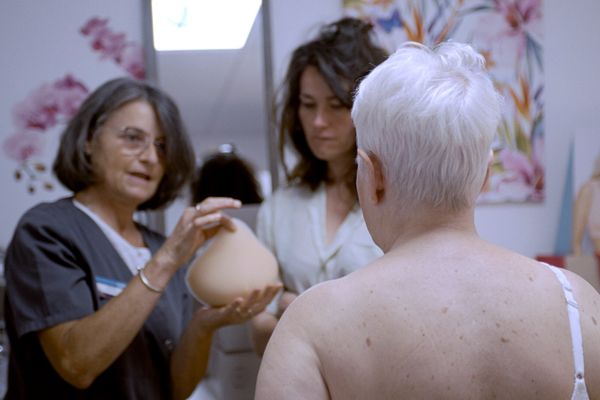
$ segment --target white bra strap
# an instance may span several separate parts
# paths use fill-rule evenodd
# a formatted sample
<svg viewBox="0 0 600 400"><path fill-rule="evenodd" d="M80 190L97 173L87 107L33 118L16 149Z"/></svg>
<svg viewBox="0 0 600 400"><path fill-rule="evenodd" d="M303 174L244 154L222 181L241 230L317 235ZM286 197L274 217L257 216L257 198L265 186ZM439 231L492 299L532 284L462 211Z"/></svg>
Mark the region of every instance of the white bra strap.
<svg viewBox="0 0 600 400"><path fill-rule="evenodd" d="M584 361L583 344L578 304L574 296L571 284L563 272L558 268L545 263L542 263L545 265L554 273L562 286L564 295L566 300L571 334L576 380L580 381L584 379Z"/></svg>

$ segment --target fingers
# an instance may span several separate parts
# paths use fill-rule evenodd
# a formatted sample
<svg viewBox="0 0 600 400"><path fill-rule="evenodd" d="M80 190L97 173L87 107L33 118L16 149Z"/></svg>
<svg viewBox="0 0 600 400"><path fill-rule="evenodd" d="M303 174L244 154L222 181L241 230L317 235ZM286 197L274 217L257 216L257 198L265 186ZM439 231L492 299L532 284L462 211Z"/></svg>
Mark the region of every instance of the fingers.
<svg viewBox="0 0 600 400"><path fill-rule="evenodd" d="M209 309L216 314L214 324L218 326L243 323L249 320L262 312L281 288L281 284L272 284L261 290L254 290L248 295L244 297L239 297L229 304L217 309Z"/></svg>
<svg viewBox="0 0 600 400"><path fill-rule="evenodd" d="M231 217L221 212L221 210L229 208L239 208L242 203L238 200L230 198L218 197L209 197L194 207L195 211L194 225L204 230L209 230L221 226L230 231L235 231L236 227Z"/></svg>
<svg viewBox="0 0 600 400"><path fill-rule="evenodd" d="M239 314L244 317L251 318L262 312L270 303L281 288L282 284L272 284L261 290L257 289L252 291L249 296L245 298L243 303L238 308Z"/></svg>
<svg viewBox="0 0 600 400"><path fill-rule="evenodd" d="M229 231L233 232L237 229L235 224L232 218L225 214L221 214L220 225L222 226Z"/></svg>
<svg viewBox="0 0 600 400"><path fill-rule="evenodd" d="M277 294L282 288L284 286L280 283L276 283L278 284L273 284L266 287L264 296L266 301L267 301L267 304L270 303Z"/></svg>
<svg viewBox="0 0 600 400"><path fill-rule="evenodd" d="M226 228L231 231L235 231L235 224L232 219L228 216L219 212L215 212L210 214L204 215L194 218L193 222L194 226L206 231L222 226Z"/></svg>
<svg viewBox="0 0 600 400"><path fill-rule="evenodd" d="M208 197L200 203L196 204L194 208L200 216L201 215L210 214L224 209L231 208L237 208L241 207L241 202L236 199L224 197Z"/></svg>

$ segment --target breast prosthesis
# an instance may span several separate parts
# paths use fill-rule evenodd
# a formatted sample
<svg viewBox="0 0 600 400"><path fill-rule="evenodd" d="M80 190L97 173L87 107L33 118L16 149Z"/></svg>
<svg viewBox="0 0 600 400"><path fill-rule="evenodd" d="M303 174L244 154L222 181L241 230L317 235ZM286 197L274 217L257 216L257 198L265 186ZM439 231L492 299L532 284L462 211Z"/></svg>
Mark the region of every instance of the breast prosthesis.
<svg viewBox="0 0 600 400"><path fill-rule="evenodd" d="M188 270L186 280L188 287L198 301L213 306L222 306L230 303L237 298L249 295L253 289L264 289L267 285L279 282L277 261L273 254L258 240L252 231L245 223L238 219L233 219L237 229L233 232L222 228L212 239L203 252L197 256Z"/></svg>

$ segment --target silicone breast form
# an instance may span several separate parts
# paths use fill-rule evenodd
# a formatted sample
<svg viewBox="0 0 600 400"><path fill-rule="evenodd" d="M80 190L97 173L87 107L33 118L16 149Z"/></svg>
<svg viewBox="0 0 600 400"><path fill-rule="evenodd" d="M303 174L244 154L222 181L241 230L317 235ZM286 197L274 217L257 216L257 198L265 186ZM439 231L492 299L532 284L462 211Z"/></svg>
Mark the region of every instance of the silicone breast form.
<svg viewBox="0 0 600 400"><path fill-rule="evenodd" d="M204 252L197 257L189 268L186 279L189 288L198 300L213 307L228 304L238 297L248 295L253 289L262 289L269 284L278 282L278 265L274 256L255 236L251 229L240 220L234 219L237 228L235 232L231 232L225 229L221 229L208 245Z"/></svg>

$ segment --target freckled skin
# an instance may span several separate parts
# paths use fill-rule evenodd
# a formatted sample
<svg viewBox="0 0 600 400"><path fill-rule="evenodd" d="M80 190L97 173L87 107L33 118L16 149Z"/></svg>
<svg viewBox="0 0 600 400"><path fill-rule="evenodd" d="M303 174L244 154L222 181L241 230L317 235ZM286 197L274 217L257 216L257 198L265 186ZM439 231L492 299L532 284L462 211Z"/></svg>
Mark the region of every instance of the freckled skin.
<svg viewBox="0 0 600 400"><path fill-rule="evenodd" d="M424 264L409 258L425 253L410 248L403 256L383 258L347 277L320 285L297 299L280 322L282 328L295 336L301 331L311 345L308 351L304 344L295 352L289 342L277 352L279 358L293 353L295 363L301 362L307 354L319 360L318 379L325 381L330 399L360 399L435 398L454 399L479 398L560 400L570 397L573 386L571 341L566 307L561 287L552 273L534 261L500 251L478 263L466 263L458 256L456 269L445 266L453 259L444 255L419 269L412 266ZM569 273L576 296L581 303L587 379L591 399L600 389L595 378L600 372L600 329L589 312L599 312L593 305L593 288ZM319 309L320 320L314 318L314 309ZM451 242L448 247L454 250L461 246ZM287 377L278 375L278 381Z"/></svg>

